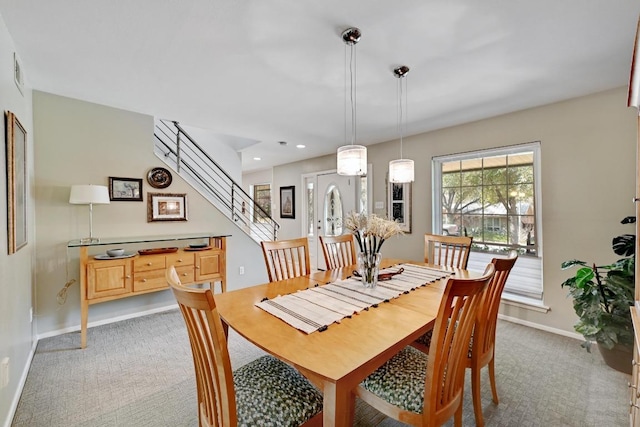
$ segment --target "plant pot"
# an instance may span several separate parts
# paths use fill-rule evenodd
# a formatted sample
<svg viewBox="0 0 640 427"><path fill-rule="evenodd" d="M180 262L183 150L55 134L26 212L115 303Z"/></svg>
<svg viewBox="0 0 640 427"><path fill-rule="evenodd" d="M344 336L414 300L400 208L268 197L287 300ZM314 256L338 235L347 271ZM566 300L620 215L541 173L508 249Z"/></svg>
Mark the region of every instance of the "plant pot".
<svg viewBox="0 0 640 427"><path fill-rule="evenodd" d="M597 346L606 364L610 367L618 371L631 375L632 371L632 362L633 356L632 347L619 344L616 344L612 349L608 349L602 345Z"/></svg>

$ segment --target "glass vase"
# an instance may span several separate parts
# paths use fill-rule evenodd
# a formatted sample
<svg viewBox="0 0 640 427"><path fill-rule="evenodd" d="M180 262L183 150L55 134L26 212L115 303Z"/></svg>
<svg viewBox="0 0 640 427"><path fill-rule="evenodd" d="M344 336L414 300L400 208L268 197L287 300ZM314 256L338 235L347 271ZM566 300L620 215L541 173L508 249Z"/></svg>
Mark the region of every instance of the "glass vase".
<svg viewBox="0 0 640 427"><path fill-rule="evenodd" d="M379 269L381 258L381 253L358 253L357 266L359 274L360 274L362 283L365 288L373 288L377 285Z"/></svg>

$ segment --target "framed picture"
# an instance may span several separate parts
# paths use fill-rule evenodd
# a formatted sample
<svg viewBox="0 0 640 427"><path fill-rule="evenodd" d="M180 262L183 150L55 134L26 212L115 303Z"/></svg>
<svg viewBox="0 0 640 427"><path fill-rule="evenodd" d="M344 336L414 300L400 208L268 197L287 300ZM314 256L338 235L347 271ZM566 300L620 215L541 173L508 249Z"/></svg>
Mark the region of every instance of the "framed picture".
<svg viewBox="0 0 640 427"><path fill-rule="evenodd" d="M388 183L388 196L387 211L388 218L396 221L400 224L400 228L406 233L411 233L411 183Z"/></svg>
<svg viewBox="0 0 640 427"><path fill-rule="evenodd" d="M286 187L280 187L280 218L288 218L295 219L295 186L288 186Z"/></svg>
<svg viewBox="0 0 640 427"><path fill-rule="evenodd" d="M187 221L187 201L186 194L151 193L148 193L147 204L148 202L147 222L164 221Z"/></svg>
<svg viewBox="0 0 640 427"><path fill-rule="evenodd" d="M111 201L143 201L142 188L142 179L114 177L109 177L109 196Z"/></svg>
<svg viewBox="0 0 640 427"><path fill-rule="evenodd" d="M26 131L13 112L7 111L5 115L7 176L8 224L8 253L12 254L27 244L27 135Z"/></svg>

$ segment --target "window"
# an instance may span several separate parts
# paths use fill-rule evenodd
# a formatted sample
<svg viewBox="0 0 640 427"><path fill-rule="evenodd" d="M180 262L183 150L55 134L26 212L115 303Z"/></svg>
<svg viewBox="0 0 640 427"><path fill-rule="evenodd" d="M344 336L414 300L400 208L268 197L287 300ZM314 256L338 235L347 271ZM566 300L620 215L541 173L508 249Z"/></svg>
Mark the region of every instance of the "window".
<svg viewBox="0 0 640 427"><path fill-rule="evenodd" d="M444 234L459 234L473 237L472 252L469 263L469 269L480 270L497 254L505 255L512 248L519 252L520 258L510 276L505 291L539 299L542 295L539 228L539 142L502 148L433 158L434 184L434 232Z"/></svg>
<svg viewBox="0 0 640 427"><path fill-rule="evenodd" d="M253 222L258 223L266 222L271 215L271 189L270 184L262 184L258 185L253 185L253 198L256 205L253 211Z"/></svg>

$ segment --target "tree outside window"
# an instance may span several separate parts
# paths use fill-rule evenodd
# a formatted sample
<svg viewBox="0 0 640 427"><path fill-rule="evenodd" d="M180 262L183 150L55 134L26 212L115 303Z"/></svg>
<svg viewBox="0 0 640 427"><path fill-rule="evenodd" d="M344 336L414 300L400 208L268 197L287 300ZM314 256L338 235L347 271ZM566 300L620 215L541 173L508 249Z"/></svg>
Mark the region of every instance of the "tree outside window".
<svg viewBox="0 0 640 427"><path fill-rule="evenodd" d="M444 229L449 224L457 224L459 234L473 237L474 249L503 253L511 248L519 249L521 253L535 254L537 250L535 235L536 228L534 178L534 152L530 150L514 153L447 161L441 162L441 204L442 214L441 223Z"/></svg>

